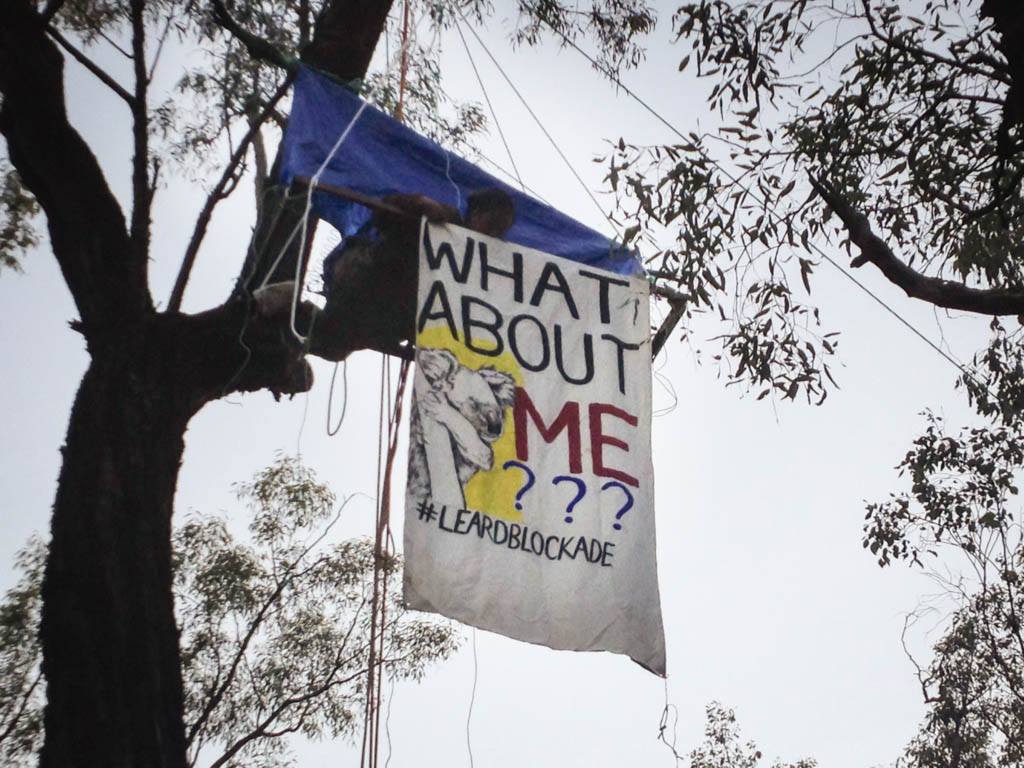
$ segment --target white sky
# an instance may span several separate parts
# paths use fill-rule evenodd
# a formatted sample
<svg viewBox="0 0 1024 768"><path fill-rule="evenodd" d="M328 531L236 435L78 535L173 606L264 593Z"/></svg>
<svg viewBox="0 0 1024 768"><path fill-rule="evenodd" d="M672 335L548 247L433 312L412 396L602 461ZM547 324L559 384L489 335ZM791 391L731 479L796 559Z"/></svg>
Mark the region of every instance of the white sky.
<svg viewBox="0 0 1024 768"><path fill-rule="evenodd" d="M821 408L756 401L722 385L711 366L699 366L688 348L673 340L657 363L680 397L676 410L653 421L660 579L668 647L668 696L679 712L678 748L685 753L699 742L705 703L715 699L736 708L745 735L757 741L767 759L812 756L832 768L864 767L894 760L912 735L923 709L920 690L899 642L904 617L932 587L925 578L900 567L881 571L859 541L865 501L884 497L897 483L893 470L922 424L917 412L930 405L958 424L968 413L951 388L955 370L833 269L822 264L811 287L827 324L842 331L840 385ZM655 740L666 693L662 682L621 656L556 652L478 631L478 677L470 732L475 766L570 766L673 765L670 753ZM44 247L25 259L26 275L0 275L0 349L8 362L0 379L6 437L0 444L0 495L8 505L0 530L0 589L11 584L10 559L32 531L46 531L68 414L86 359L80 338L66 326L76 314L53 259ZM178 519L190 509L236 511L230 486L272 461L275 450L296 451L340 494L373 492L379 356L361 352L350 360L348 416L339 436L328 438L324 428L330 367L316 362L317 383L309 396L278 404L266 393L210 404L191 423L177 501ZM591 188L599 188L603 168L591 161L609 139L671 142L669 132L597 76L575 53L547 47L513 53L504 41L500 10L485 33L489 45ZM474 677L469 629L462 651L419 683L398 684L391 705L392 765L468 765L466 722ZM597 229L603 227L598 213L483 56L476 56L524 179L552 203ZM130 138L125 107L69 63L68 98L72 119L93 147L122 201L129 191ZM253 222L252 196L244 189L218 210L186 297L186 310L211 307L231 290ZM675 72L682 50L666 46L665 28L651 43L647 65L623 78L678 126L689 130L704 116L703 87ZM200 186L179 177L157 195L152 274L153 295L164 304L203 194ZM858 275L931 338L944 337L960 358L985 340L984 320L940 318L926 305L912 304L869 268ZM456 96L483 101L454 34L447 39L448 88ZM359 752L347 744L298 745L300 766L355 765ZM371 534L372 504L354 501L339 533L344 536ZM496 133L481 143L487 156L506 164ZM400 447L395 498L402 499L404 444ZM672 400L655 382L655 410ZM924 654L930 637L917 631L913 648ZM714 326L698 324L697 340L714 334ZM401 510L395 510L396 540L401 541Z"/></svg>

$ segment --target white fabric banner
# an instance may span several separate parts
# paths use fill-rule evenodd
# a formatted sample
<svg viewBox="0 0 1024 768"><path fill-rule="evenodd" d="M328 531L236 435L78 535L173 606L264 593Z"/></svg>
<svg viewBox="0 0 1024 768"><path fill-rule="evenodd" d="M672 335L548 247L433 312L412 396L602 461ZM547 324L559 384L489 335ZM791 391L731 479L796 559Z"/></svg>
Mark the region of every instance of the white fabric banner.
<svg viewBox="0 0 1024 768"><path fill-rule="evenodd" d="M658 675L665 675L665 649L657 579L650 431L651 409L651 365L649 287L644 279L626 277L477 234L454 225L424 224L420 243L415 372L406 506L404 596L410 608L432 611L483 629L559 649L611 651L626 654Z"/></svg>

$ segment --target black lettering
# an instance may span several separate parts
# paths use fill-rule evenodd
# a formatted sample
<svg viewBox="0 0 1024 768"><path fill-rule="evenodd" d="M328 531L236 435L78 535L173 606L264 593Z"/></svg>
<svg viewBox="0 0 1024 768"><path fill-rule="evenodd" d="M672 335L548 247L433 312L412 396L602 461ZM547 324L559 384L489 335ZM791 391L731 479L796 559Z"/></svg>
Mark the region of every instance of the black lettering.
<svg viewBox="0 0 1024 768"><path fill-rule="evenodd" d="M504 351L504 342L498 332L502 326L503 319L498 309L483 300L473 297L463 295L462 300L462 322L465 346L474 351L487 356L498 356ZM494 348L474 345L473 328L480 328L489 332L494 342ZM491 313L492 318L488 321L473 317L473 306L480 307Z"/></svg>
<svg viewBox="0 0 1024 768"><path fill-rule="evenodd" d="M447 527L445 523L447 508L445 504L441 509L438 521L439 528L448 532L455 532L454 529Z"/></svg>
<svg viewBox="0 0 1024 768"><path fill-rule="evenodd" d="M613 284L626 287L630 286L628 280L621 279L613 277L605 273L592 272L581 269L579 272L580 276L597 280L599 283L599 298L600 318L601 324L608 324L610 320L609 286Z"/></svg>
<svg viewBox="0 0 1024 768"><path fill-rule="evenodd" d="M470 511L466 509L459 509L454 524L454 532L464 536L469 530L469 525L462 531L462 525L465 521L465 517Z"/></svg>
<svg viewBox="0 0 1024 768"><path fill-rule="evenodd" d="M435 281L428 290L417 324L417 332L421 333L429 321L437 319L445 319L453 339L459 338L457 332L449 301L443 283L439 281ZM442 307L439 311L431 311L436 299Z"/></svg>
<svg viewBox="0 0 1024 768"><path fill-rule="evenodd" d="M540 321L530 315L516 315L508 322L507 333L509 347L516 359L522 367L530 371L537 372L546 369L550 362L550 346L546 329ZM524 346L528 349L540 347L541 353L539 361L535 363L528 362L524 357L521 351L518 330L520 324L527 321L534 323L537 330L539 345L528 340Z"/></svg>
<svg viewBox="0 0 1024 768"><path fill-rule="evenodd" d="M481 243L477 246L479 250L481 290L489 291L489 278L491 274L511 279L513 283L513 293L514 299L518 304L523 302L523 255L517 251L512 253L512 267L511 271L489 265L486 243Z"/></svg>
<svg viewBox="0 0 1024 768"><path fill-rule="evenodd" d="M621 393L625 395L624 350L636 351L640 348L639 344L628 343L610 334L602 334L601 339L610 341L616 344L619 387Z"/></svg>
<svg viewBox="0 0 1024 768"><path fill-rule="evenodd" d="M570 559L575 560L575 552L571 553L569 551L576 537L569 537L567 538L562 538L560 543L559 552L559 560L563 559L563 557L567 557Z"/></svg>
<svg viewBox="0 0 1024 768"><path fill-rule="evenodd" d="M591 334L587 333L583 334L583 350L585 371L582 378L572 378L566 370L564 358L564 347L562 337L562 327L556 323L554 331L555 341L555 358L558 369L566 382L579 385L587 384L594 378L594 367L593 340Z"/></svg>
<svg viewBox="0 0 1024 768"><path fill-rule="evenodd" d="M514 523L509 526L509 532L508 545L510 549L518 549L520 542L520 526Z"/></svg>
<svg viewBox="0 0 1024 768"><path fill-rule="evenodd" d="M508 524L501 520L496 520L494 523L494 531L492 535L492 540L495 544L500 545L505 544L509 536L509 528Z"/></svg>
<svg viewBox="0 0 1024 768"><path fill-rule="evenodd" d="M613 556L612 550L615 546L615 544L609 541L605 541L602 548L601 561L601 567L612 567L611 560Z"/></svg>
<svg viewBox="0 0 1024 768"><path fill-rule="evenodd" d="M525 552L530 552L531 550L529 546L529 536L530 530L528 526L523 526L522 531L522 535L520 543L519 549Z"/></svg>
<svg viewBox="0 0 1024 768"><path fill-rule="evenodd" d="M550 550L552 544L556 544L556 553L557 551L557 545L560 537L552 535L545 540L544 549L544 553L547 558L548 559L553 561L559 559L558 554L552 555Z"/></svg>
<svg viewBox="0 0 1024 768"><path fill-rule="evenodd" d="M543 554L545 545L545 539L543 534L538 531L533 531L530 536L530 545L532 553L539 555Z"/></svg>
<svg viewBox="0 0 1024 768"><path fill-rule="evenodd" d="M562 294L568 309L573 318L578 320L580 316L570 290L568 282L558 267L554 262L546 262L530 301L531 306L539 307L541 301L545 292L550 290ZM555 282L550 282L553 277Z"/></svg>
<svg viewBox="0 0 1024 768"><path fill-rule="evenodd" d="M423 227L423 243L427 264L432 271L437 270L440 266L442 258L447 261L450 273L455 281L464 284L467 280L472 262L472 256L475 242L473 238L467 236L462 262L458 267L455 262L454 250L451 244L446 241L439 244L435 253L429 234L430 227Z"/></svg>
<svg viewBox="0 0 1024 768"><path fill-rule="evenodd" d="M577 542L577 544L572 557L574 559L582 552L586 559L587 547L587 541L585 537L580 537Z"/></svg>

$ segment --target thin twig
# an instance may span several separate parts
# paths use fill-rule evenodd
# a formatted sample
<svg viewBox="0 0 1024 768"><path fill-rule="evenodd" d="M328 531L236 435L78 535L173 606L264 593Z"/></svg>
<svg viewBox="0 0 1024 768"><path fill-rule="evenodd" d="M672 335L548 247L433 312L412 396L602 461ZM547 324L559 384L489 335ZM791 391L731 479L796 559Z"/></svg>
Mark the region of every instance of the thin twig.
<svg viewBox="0 0 1024 768"><path fill-rule="evenodd" d="M135 101L134 97L108 74L84 54L72 45L62 34L52 27L47 26L46 31L54 40L76 60L125 101L128 105L134 109Z"/></svg>
<svg viewBox="0 0 1024 768"><path fill-rule="evenodd" d="M150 218L152 195L149 178L149 120L147 98L149 81L146 69L145 52L145 0L132 0L130 10L131 16L133 65L135 81L135 91L132 105L134 149L133 164L133 202L130 235L133 251L137 259L145 259L148 254L150 234Z"/></svg>

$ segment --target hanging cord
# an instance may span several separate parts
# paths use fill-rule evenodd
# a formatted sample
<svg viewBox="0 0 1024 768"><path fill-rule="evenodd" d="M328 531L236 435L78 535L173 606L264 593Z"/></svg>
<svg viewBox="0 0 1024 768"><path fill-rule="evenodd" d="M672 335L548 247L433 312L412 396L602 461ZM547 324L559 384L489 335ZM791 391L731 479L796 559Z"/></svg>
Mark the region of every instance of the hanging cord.
<svg viewBox="0 0 1024 768"><path fill-rule="evenodd" d="M490 59L505 81L515 94L538 127L542 132L586 194L611 226L617 238L622 236L616 221L609 215L579 174L543 123L529 105L525 98L509 77L463 14L462 19L477 42ZM456 28L462 23L456 19Z"/></svg>
<svg viewBox="0 0 1024 768"><path fill-rule="evenodd" d="M385 731L387 746L387 755L386 753L384 768L389 768L393 753L393 748L390 729L391 712L396 684L397 683L393 672L389 680L390 685L387 700L385 719Z"/></svg>
<svg viewBox="0 0 1024 768"><path fill-rule="evenodd" d="M477 637L476 628L472 627L472 641L473 675L471 693L466 722L466 744L470 768L474 768L474 759L471 741L471 733L470 729L478 680L478 670Z"/></svg>
<svg viewBox="0 0 1024 768"><path fill-rule="evenodd" d="M382 501L382 518L380 528L380 538L389 569L393 564L395 544L390 525L390 513L391 485L402 416L404 394L411 362L403 359L400 364L398 381L393 406L389 411L388 434L388 445L381 497ZM378 670L374 734L374 768L378 765L379 757L381 700L383 695L383 676ZM381 615L381 626L379 640L379 664L384 661L387 600L389 581L385 574L382 584ZM390 358L388 358L388 392L390 396Z"/></svg>
<svg viewBox="0 0 1024 768"><path fill-rule="evenodd" d="M467 43L460 24L456 23L455 28L459 35L475 76L489 109L493 121L498 131L500 138L513 169L520 188L525 191L526 189L510 148L488 93Z"/></svg>
<svg viewBox="0 0 1024 768"><path fill-rule="evenodd" d="M344 421L347 409L348 388L347 379L347 358L339 363L336 362L333 368L330 386L327 413L327 435L333 437L339 432ZM332 428L331 423L332 419L331 415L335 388L335 382L339 366L342 370L342 409L336 427Z"/></svg>
<svg viewBox="0 0 1024 768"><path fill-rule="evenodd" d="M677 729L679 716L677 707L669 702L668 681L667 676L664 680L664 707L659 721L658 738L671 752L677 767L684 758L677 750ZM671 737L667 737L667 732L671 727ZM672 723L669 727L669 717L673 718Z"/></svg>
<svg viewBox="0 0 1024 768"><path fill-rule="evenodd" d="M809 241L810 248L831 265L916 336L964 375L998 401L987 385L980 381L975 374L951 354L947 352L901 315L842 265L813 241ZM684 134L656 110L651 105L622 82L617 75L581 48L572 40L558 30L549 26L553 32L563 40L565 44L576 51L595 68L611 80L639 105L681 139L688 141ZM743 184L716 160L708 155L704 157L726 178L754 200L766 204L766 201L748 187ZM770 206L765 206L766 214L777 223L783 222Z"/></svg>

